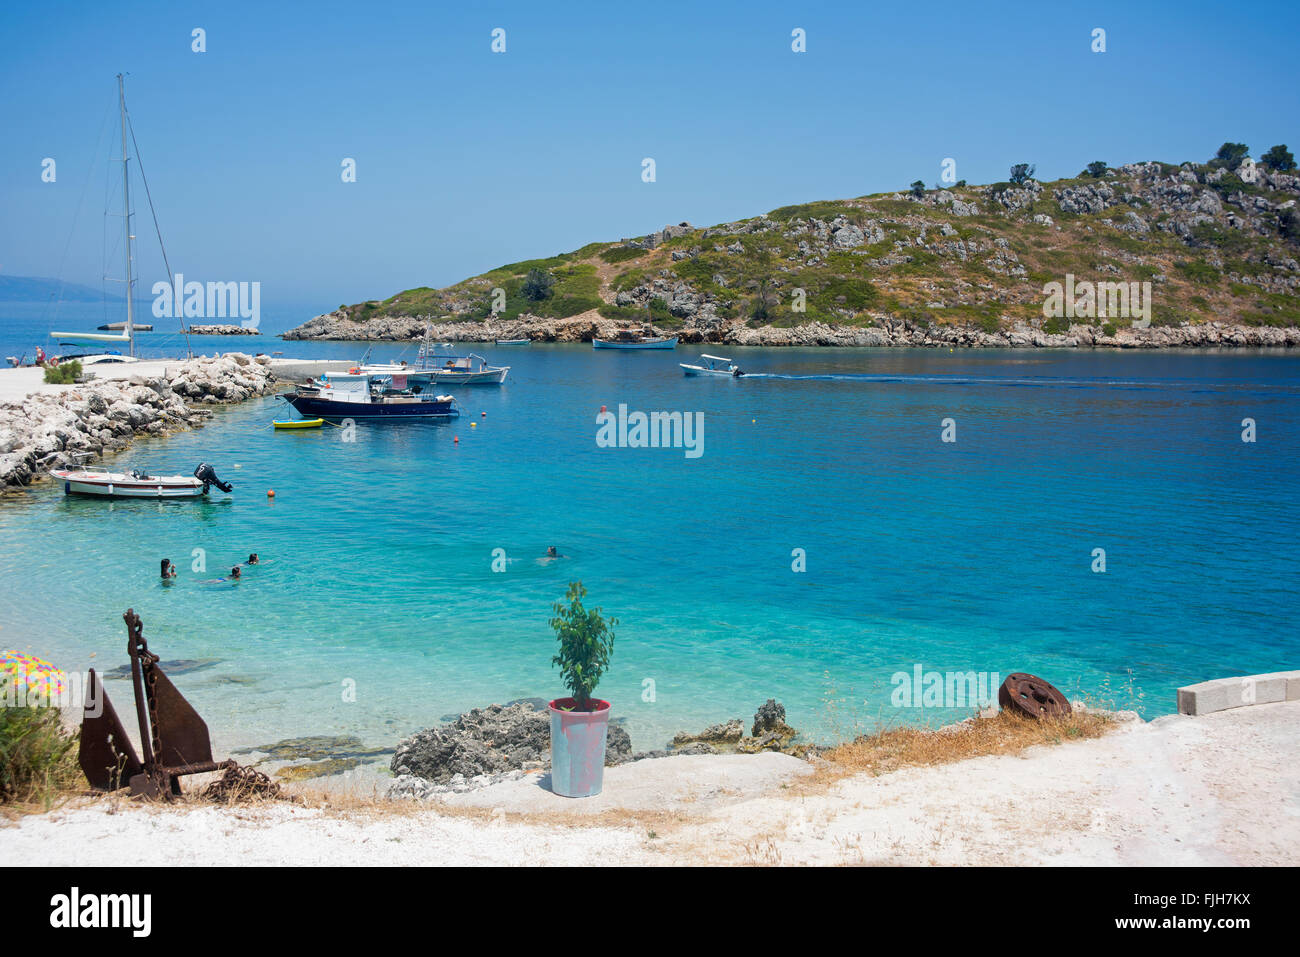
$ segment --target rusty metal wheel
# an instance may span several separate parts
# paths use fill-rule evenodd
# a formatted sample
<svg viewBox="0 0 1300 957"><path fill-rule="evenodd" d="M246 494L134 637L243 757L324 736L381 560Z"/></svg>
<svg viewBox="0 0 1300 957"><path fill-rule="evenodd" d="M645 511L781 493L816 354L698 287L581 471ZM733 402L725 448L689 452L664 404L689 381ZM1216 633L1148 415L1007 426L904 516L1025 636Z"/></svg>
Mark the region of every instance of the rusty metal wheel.
<svg viewBox="0 0 1300 957"><path fill-rule="evenodd" d="M1013 673L1008 676L999 690L998 697L1000 706L1005 710L1011 710L1037 718L1052 717L1070 714L1073 709L1064 695L1048 682L1036 676L1025 673Z"/></svg>

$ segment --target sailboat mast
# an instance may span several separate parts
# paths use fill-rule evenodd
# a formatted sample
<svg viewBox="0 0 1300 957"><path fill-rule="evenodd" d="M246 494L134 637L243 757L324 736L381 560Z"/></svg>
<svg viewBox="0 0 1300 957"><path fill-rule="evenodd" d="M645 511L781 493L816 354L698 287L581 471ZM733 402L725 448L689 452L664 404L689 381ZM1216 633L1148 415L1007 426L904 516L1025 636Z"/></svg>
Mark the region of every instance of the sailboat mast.
<svg viewBox="0 0 1300 957"><path fill-rule="evenodd" d="M130 203L126 116L123 74L118 73L117 77L119 89L120 119L122 143L122 151L126 268L127 317L125 330L130 344L130 354L134 357L133 320L134 315L132 260L131 207Z"/></svg>

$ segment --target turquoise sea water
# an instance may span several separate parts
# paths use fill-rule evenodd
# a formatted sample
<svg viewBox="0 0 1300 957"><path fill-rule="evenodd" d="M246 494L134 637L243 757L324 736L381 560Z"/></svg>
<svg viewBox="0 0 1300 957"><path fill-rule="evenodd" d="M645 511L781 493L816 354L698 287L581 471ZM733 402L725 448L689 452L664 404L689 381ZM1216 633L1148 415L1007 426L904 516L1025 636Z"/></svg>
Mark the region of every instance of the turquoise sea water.
<svg viewBox="0 0 1300 957"><path fill-rule="evenodd" d="M1296 482L1300 468L1300 357L1282 354L730 349L745 369L793 378L685 379L677 366L698 352L594 352L589 345L486 349L514 370L505 386L461 390L464 417L454 423L360 426L353 444L334 429L284 434L268 427L285 406L272 398L218 411L207 429L138 444L114 464L185 472L207 460L236 490L207 504L71 501L50 484L0 506L0 574L6 584L0 646L33 651L71 670L126 664L122 610L134 606L163 660L217 658L216 665L174 679L209 721L218 749L306 734L355 734L379 746L469 706L560 693L547 617L569 580L582 579L593 602L620 619L612 665L600 688L641 748L660 747L673 732L751 713L768 696L784 701L792 724L825 741L884 724L948 722L969 710L892 708L890 677L903 670L1034 672L1063 688L1155 715L1173 711L1175 687L1207 678L1297 667L1296 612L1300 583ZM618 407L704 413L704 450L598 448L595 413ZM359 354L364 345L271 342L258 347L308 355ZM236 586L207 583L253 550L265 561ZM181 570L169 587L156 577L164 555ZM119 709L129 708L129 684L109 682ZM1259 441L1243 443L1241 421L1255 419ZM569 558L548 564L537 561L551 543ZM956 443L939 440L945 417L956 421ZM492 571L493 549L505 549L507 572ZM806 550L806 573L791 571L795 548ZM1096 548L1106 549L1106 573L1091 571ZM191 572L194 549L205 550L207 571ZM403 351L392 345L375 348L377 360Z"/></svg>

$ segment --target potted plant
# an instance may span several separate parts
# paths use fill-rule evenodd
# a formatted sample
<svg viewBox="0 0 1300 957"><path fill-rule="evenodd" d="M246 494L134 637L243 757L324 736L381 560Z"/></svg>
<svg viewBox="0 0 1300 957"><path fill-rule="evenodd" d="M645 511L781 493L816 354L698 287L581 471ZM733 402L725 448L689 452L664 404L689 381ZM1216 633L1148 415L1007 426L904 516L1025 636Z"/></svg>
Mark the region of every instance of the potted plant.
<svg viewBox="0 0 1300 957"><path fill-rule="evenodd" d="M581 603L587 592L581 582L571 582L565 596L566 602L556 602L553 606L555 616L548 622L555 632L560 647L551 664L560 668L563 681L572 696L551 701L548 706L551 731L551 780L553 793L569 797L592 796L601 792L610 703L591 697L613 651L615 618L604 619L599 608L587 610Z"/></svg>

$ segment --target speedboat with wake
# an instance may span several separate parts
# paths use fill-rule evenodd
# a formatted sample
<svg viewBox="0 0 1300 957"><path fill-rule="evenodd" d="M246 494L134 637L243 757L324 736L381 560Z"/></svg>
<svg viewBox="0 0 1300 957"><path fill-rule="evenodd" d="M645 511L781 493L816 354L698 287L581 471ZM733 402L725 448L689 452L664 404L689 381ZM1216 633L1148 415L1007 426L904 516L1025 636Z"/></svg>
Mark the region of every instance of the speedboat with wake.
<svg viewBox="0 0 1300 957"><path fill-rule="evenodd" d="M743 373L738 365L732 360L728 358L701 354L701 364L678 363L686 376L700 376L741 377Z"/></svg>
<svg viewBox="0 0 1300 957"><path fill-rule="evenodd" d="M49 473L53 478L63 482L65 495L81 495L101 497L162 499L167 498L198 498L208 495L210 487L214 486L226 493L232 492L233 486L220 480L211 465L202 462L195 470L192 477L176 475L166 476L152 475L140 468L123 473L89 469L84 467L51 469Z"/></svg>

